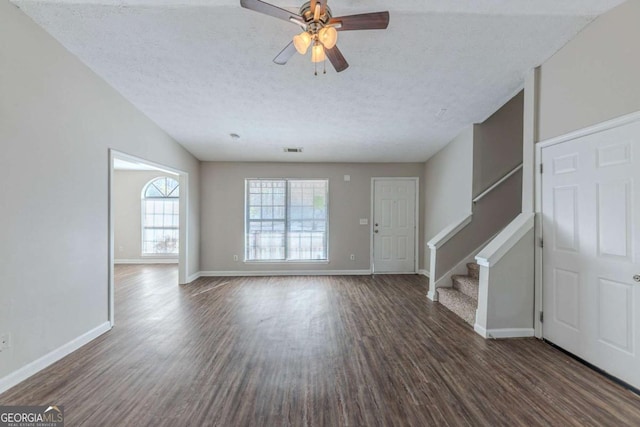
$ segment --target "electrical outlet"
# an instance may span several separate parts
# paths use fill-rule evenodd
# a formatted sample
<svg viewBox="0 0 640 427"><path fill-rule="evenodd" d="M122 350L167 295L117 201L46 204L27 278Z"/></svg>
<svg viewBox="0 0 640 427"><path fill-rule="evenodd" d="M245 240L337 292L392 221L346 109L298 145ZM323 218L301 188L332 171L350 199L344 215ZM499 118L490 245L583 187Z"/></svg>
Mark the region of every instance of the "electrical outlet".
<svg viewBox="0 0 640 427"><path fill-rule="evenodd" d="M355 255L353 254L350 255L350 260L354 261L355 259Z"/></svg>
<svg viewBox="0 0 640 427"><path fill-rule="evenodd" d="M8 334L4 334L0 335L0 351L7 349L11 346L11 334L7 333Z"/></svg>
<svg viewBox="0 0 640 427"><path fill-rule="evenodd" d="M239 259L238 255L233 255L233 260L237 262Z"/></svg>

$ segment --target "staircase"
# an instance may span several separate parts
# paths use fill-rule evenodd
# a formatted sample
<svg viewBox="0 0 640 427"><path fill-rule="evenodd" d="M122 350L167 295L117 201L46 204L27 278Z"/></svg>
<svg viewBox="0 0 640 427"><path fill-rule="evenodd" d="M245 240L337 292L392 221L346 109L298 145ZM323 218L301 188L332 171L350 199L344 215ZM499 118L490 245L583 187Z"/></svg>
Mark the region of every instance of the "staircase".
<svg viewBox="0 0 640 427"><path fill-rule="evenodd" d="M472 326L475 324L476 309L478 304L479 274L479 265L475 263L468 263L467 266L468 275L453 275L452 278L453 287L449 288L438 288L438 302L460 317L466 322Z"/></svg>

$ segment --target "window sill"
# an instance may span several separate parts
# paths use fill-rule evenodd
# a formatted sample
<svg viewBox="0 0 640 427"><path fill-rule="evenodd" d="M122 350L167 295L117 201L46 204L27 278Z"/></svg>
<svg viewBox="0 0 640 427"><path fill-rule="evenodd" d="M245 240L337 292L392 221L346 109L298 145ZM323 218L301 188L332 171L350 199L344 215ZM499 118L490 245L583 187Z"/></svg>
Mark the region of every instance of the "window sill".
<svg viewBox="0 0 640 427"><path fill-rule="evenodd" d="M142 253L141 258L147 258L154 259L158 258L169 259L179 259L179 255L171 255L153 254L143 254Z"/></svg>
<svg viewBox="0 0 640 427"><path fill-rule="evenodd" d="M245 264L305 264L315 264L313 265L322 264L328 264L331 262L328 260L246 260L242 262Z"/></svg>

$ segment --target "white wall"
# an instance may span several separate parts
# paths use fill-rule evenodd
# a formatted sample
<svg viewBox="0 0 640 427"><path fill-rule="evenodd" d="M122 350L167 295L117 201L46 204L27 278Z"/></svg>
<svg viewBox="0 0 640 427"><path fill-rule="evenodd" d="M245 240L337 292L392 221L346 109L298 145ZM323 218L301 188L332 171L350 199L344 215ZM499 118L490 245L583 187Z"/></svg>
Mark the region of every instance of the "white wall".
<svg viewBox="0 0 640 427"><path fill-rule="evenodd" d="M2 146L0 165L4 178L0 193L3 204L0 217L0 333L12 333L13 346L0 353L0 379L106 322L108 309L108 201L109 147L189 173L190 189L189 193L190 223L188 274L198 272L199 244L198 197L199 162L7 0L0 0L0 142Z"/></svg>
<svg viewBox="0 0 640 427"><path fill-rule="evenodd" d="M201 269L207 272L241 271L314 270L370 270L370 225L359 225L359 218L371 218L371 177L420 177L423 163L391 164L354 164L310 163L306 164L284 163L260 163L204 162L201 167L201 200L202 204ZM308 178L329 179L329 263L258 263L242 263L244 251L244 230L245 178ZM351 181L344 182L344 175L350 175ZM349 255L354 253L356 260L350 261ZM238 255L239 262L233 261L233 255Z"/></svg>
<svg viewBox="0 0 640 427"><path fill-rule="evenodd" d="M538 119L538 140L541 141L640 110L640 55L638 49L640 38L640 1L630 0L611 11L599 17L540 67Z"/></svg>
<svg viewBox="0 0 640 427"><path fill-rule="evenodd" d="M424 241L427 242L452 222L471 212L472 208L473 156L473 126L469 126L447 145L425 163L423 177L424 213ZM429 250L425 247L425 270L430 271L430 261Z"/></svg>
<svg viewBox="0 0 640 427"><path fill-rule="evenodd" d="M142 212L141 194L147 183L158 177L169 177L178 180L177 176L158 171L139 171L117 170L113 174L112 192L114 223L114 254L116 263L120 261L143 263L161 259L169 259L177 262L177 255L171 256L164 256L142 257L142 228L141 224Z"/></svg>

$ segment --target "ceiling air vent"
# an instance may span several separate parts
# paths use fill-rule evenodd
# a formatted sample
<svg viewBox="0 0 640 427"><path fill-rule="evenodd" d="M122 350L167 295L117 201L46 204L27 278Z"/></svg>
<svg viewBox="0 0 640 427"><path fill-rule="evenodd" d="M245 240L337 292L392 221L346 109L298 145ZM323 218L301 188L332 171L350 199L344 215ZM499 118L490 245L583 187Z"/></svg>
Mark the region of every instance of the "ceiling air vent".
<svg viewBox="0 0 640 427"><path fill-rule="evenodd" d="M304 150L303 149L302 147L285 147L284 150L284 152L289 153L300 153Z"/></svg>

